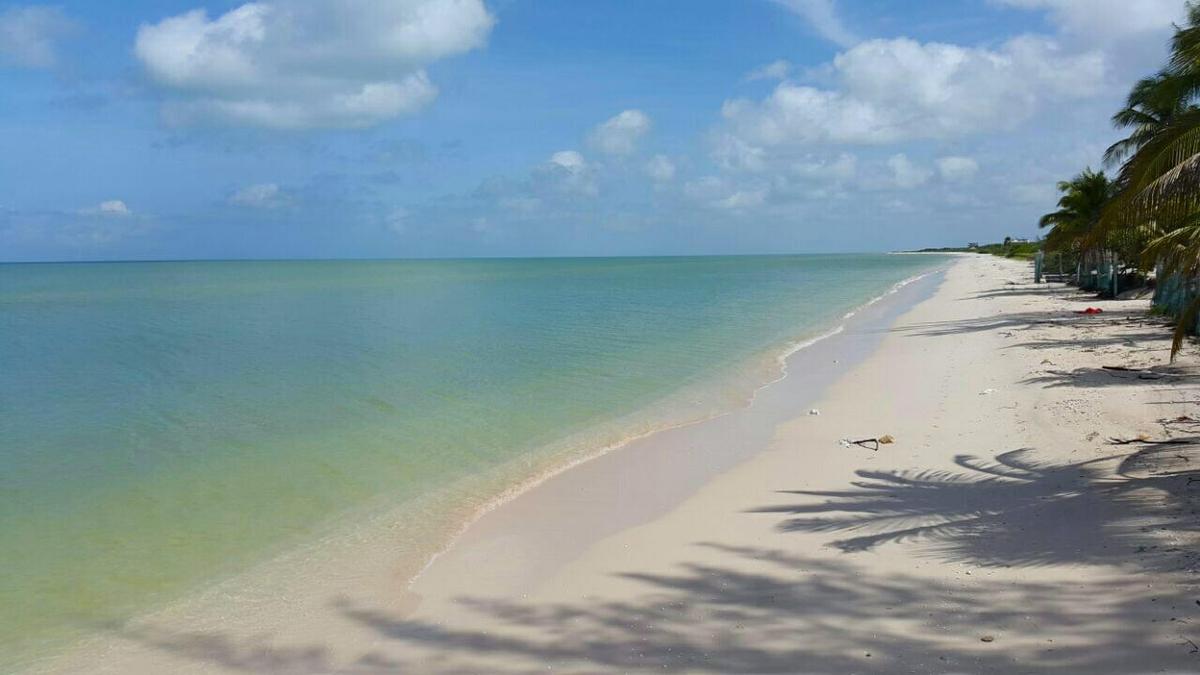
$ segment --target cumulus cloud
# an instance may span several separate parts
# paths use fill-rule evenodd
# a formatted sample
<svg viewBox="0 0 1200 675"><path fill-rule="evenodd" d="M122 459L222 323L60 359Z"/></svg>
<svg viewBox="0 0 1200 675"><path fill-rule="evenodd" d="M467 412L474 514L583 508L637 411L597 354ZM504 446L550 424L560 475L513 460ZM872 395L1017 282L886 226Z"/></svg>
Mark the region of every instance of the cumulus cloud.
<svg viewBox="0 0 1200 675"><path fill-rule="evenodd" d="M624 111L609 119L593 129L588 138L589 144L598 151L610 155L629 155L636 152L639 141L648 134L651 128L651 121L648 115L639 110L633 109Z"/></svg>
<svg viewBox="0 0 1200 675"><path fill-rule="evenodd" d="M669 157L660 154L655 156L647 162L644 168L646 173L653 181L661 183L670 181L675 177L676 171L676 167Z"/></svg>
<svg viewBox="0 0 1200 675"><path fill-rule="evenodd" d="M247 186L236 191L230 196L229 201L233 205L252 208L272 209L285 205L289 199L277 183L266 183Z"/></svg>
<svg viewBox="0 0 1200 675"><path fill-rule="evenodd" d="M838 15L834 0L772 0L775 4L779 5L804 18L813 28L822 37L842 47L847 47L859 43L859 38L845 26Z"/></svg>
<svg viewBox="0 0 1200 675"><path fill-rule="evenodd" d="M115 199L104 201L95 206L84 208L79 211L80 215L98 216L107 217L127 217L133 215L132 210L128 207L124 201Z"/></svg>
<svg viewBox="0 0 1200 675"><path fill-rule="evenodd" d="M936 162L938 171L943 180L951 182L962 182L972 179L977 173L979 169L978 163L974 159L967 157L950 156L939 158Z"/></svg>
<svg viewBox="0 0 1200 675"><path fill-rule="evenodd" d="M33 68L50 68L56 65L58 58L58 46L61 41L77 33L80 29L79 25L65 14L60 8L40 5L13 6L0 12L0 65L9 65Z"/></svg>
<svg viewBox="0 0 1200 675"><path fill-rule="evenodd" d="M716 136L713 143L712 158L722 169L733 171L740 171L759 172L765 170L767 166L766 153L764 149L747 142L737 135L725 133Z"/></svg>
<svg viewBox="0 0 1200 675"><path fill-rule="evenodd" d="M788 78L793 68L792 64L786 60L780 59L755 69L745 76L747 81L768 80L783 80Z"/></svg>
<svg viewBox="0 0 1200 675"><path fill-rule="evenodd" d="M106 251L111 246L150 234L156 229L152 219L137 215L121 200L109 200L93 206L72 211L19 211L0 207L0 249L9 259L20 260L68 259L80 256L87 258Z"/></svg>
<svg viewBox="0 0 1200 675"><path fill-rule="evenodd" d="M1011 190L1012 197L1017 201L1025 204L1044 205L1048 207L1052 206L1058 198L1058 193L1052 181L1044 181L1037 183L1029 183L1016 185Z"/></svg>
<svg viewBox="0 0 1200 675"><path fill-rule="evenodd" d="M722 209L735 210L741 210L761 206L765 203L769 192L767 188L756 188L758 189L738 190L726 197L714 202L714 206Z"/></svg>
<svg viewBox="0 0 1200 675"><path fill-rule="evenodd" d="M583 172L587 166L587 162L579 151L570 150L555 152L549 160L550 164L563 170L569 173L576 174Z"/></svg>
<svg viewBox="0 0 1200 675"><path fill-rule="evenodd" d="M151 78L177 95L164 108L168 121L179 124L217 122L285 129L324 127L367 127L423 108L435 99L438 91L423 68L430 63L483 46L495 21L481 0L397 0L388 4L359 0L266 0L244 4L212 19L202 8L139 27L134 51Z"/></svg>
<svg viewBox="0 0 1200 675"><path fill-rule="evenodd" d="M932 177L933 172L912 162L906 155L901 153L895 155L888 159L887 164L892 173L892 178L896 187L903 189L912 189L924 185Z"/></svg>
<svg viewBox="0 0 1200 675"><path fill-rule="evenodd" d="M761 183L744 184L735 182L727 178L709 175L687 182L683 188L684 196L706 208L727 211L744 211L764 205L771 193L769 186Z"/></svg>
<svg viewBox="0 0 1200 675"><path fill-rule="evenodd" d="M592 167L579 151L565 150L554 153L546 163L542 170L534 172L535 182L551 184L557 191L594 196L599 192Z"/></svg>
<svg viewBox="0 0 1200 675"><path fill-rule="evenodd" d="M837 56L830 68L837 86L828 90L784 81L766 99L758 102L745 99L726 101L722 113L738 138L755 146L833 143L856 144L883 144L916 139L942 139L1009 128L1033 115L1044 103L1093 96L1102 88L1106 62L1100 53L1066 54L1051 40L1027 36L1012 39L996 50L935 43L920 43L910 39L875 40L861 44Z"/></svg>
<svg viewBox="0 0 1200 675"><path fill-rule="evenodd" d="M1183 3L1179 0L994 0L1000 4L1026 9L1046 10L1062 31L1079 36L1086 36L1089 41L1100 42L1131 37L1168 30L1173 22L1183 18Z"/></svg>
<svg viewBox="0 0 1200 675"><path fill-rule="evenodd" d="M846 182L855 178L858 171L858 160L855 155L847 153L841 153L835 158L805 158L792 164L791 172L798 176L808 179L835 182Z"/></svg>

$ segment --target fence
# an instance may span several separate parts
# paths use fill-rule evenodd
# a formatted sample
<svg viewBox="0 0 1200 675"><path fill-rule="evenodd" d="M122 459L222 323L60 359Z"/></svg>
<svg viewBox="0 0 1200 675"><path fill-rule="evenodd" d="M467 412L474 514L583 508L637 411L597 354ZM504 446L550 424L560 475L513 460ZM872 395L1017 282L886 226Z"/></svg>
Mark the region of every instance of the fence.
<svg viewBox="0 0 1200 675"><path fill-rule="evenodd" d="M1200 296L1200 280L1193 278L1186 281L1178 275L1163 276L1161 263L1156 269L1157 282L1152 302L1154 308L1164 314L1178 319L1185 312L1187 307ZM1200 333L1200 317L1195 324L1188 331L1194 334Z"/></svg>

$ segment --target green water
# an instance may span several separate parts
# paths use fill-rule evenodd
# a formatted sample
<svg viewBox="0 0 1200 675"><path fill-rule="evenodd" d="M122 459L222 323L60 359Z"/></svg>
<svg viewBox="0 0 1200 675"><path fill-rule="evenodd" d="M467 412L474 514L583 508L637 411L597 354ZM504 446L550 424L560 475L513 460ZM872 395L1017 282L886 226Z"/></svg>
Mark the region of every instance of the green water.
<svg viewBox="0 0 1200 675"><path fill-rule="evenodd" d="M50 654L72 638L154 607L313 537L368 505L401 505L470 477L489 476L527 456L543 464L621 438L621 425L665 423L711 410L748 393L749 378L735 376L774 350L833 327L848 310L940 262L927 256L871 256L445 261L256 262L0 265L0 669ZM686 390L690 409L662 404ZM496 492L505 485L476 481L473 489ZM413 539L434 535L414 527Z"/></svg>

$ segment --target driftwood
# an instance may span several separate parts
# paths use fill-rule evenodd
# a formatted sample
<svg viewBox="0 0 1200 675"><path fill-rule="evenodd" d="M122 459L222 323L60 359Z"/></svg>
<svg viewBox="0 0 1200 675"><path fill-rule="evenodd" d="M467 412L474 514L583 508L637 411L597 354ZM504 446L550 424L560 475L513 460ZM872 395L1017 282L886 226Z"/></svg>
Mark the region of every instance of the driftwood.
<svg viewBox="0 0 1200 675"><path fill-rule="evenodd" d="M1157 380L1174 377L1183 377L1183 374L1156 372L1144 369L1138 369L1119 366L1102 366L1102 370L1114 377L1121 377L1120 373L1128 373L1132 375L1136 375L1137 379L1144 380Z"/></svg>
<svg viewBox="0 0 1200 675"><path fill-rule="evenodd" d="M1109 445L1129 445L1133 444L1156 445L1177 445L1194 444L1195 440L1183 439L1174 439L1158 441L1140 438L1130 439L1121 439L1109 437Z"/></svg>
<svg viewBox="0 0 1200 675"><path fill-rule="evenodd" d="M879 450L881 445L886 445L894 443L895 439L890 435L884 435L877 438L871 438L854 441L849 440L845 440L844 443L850 445L855 445L875 451Z"/></svg>

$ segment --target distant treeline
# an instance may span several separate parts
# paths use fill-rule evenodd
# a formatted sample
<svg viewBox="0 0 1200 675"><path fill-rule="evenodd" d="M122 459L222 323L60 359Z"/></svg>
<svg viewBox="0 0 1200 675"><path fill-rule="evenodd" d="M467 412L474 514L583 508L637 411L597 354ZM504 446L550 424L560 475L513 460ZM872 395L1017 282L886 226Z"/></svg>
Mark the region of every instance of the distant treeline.
<svg viewBox="0 0 1200 675"><path fill-rule="evenodd" d="M997 243L968 247L948 247L919 249L918 253L972 253L987 254L1010 258L1032 260L1041 248L1041 242L1015 242L1007 241L1002 243Z"/></svg>

